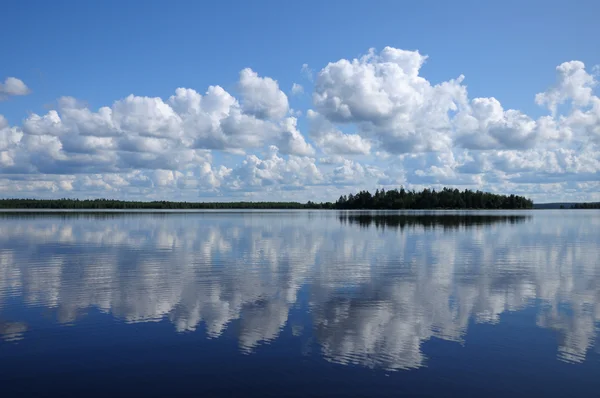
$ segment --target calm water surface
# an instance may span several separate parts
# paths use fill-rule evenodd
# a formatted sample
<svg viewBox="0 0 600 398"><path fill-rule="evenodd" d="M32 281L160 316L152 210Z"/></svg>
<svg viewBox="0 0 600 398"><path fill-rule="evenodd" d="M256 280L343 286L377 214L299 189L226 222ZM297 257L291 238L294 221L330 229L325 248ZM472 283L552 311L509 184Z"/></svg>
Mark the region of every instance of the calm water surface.
<svg viewBox="0 0 600 398"><path fill-rule="evenodd" d="M350 396L597 397L600 393L600 349L596 339L600 322L600 211L480 212L417 212L407 213L308 211L157 213L0 213L0 392L3 397L24 396Z"/></svg>

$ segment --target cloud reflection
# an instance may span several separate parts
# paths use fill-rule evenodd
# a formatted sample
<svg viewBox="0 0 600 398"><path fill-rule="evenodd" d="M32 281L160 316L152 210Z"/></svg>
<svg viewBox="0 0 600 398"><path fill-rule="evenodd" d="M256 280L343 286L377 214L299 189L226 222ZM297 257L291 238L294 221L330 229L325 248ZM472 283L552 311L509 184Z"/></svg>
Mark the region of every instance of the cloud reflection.
<svg viewBox="0 0 600 398"><path fill-rule="evenodd" d="M600 314L600 270L596 232L600 226L599 217L572 212L568 218L546 213L511 215L491 212L482 216L429 214L384 216L366 212L228 213L186 214L122 214L0 215L0 312L21 301L23 306L55 309L58 323L73 323L90 307L130 323L169 320L177 332L190 332L202 325L210 338L218 337L237 319L238 343L242 352L251 353L261 344L276 339L289 323L295 335L313 333L324 358L333 362L391 369L413 369L427 364L421 345L432 337L455 342L467 341L469 322L498 323L502 313L519 310L540 301L537 326L556 331L560 337L557 355L562 361L581 362L593 345ZM300 304L300 289L304 288L313 330L306 331L306 324L290 321L290 309ZM0 336L9 341L27 336L24 323L0 323Z"/></svg>
<svg viewBox="0 0 600 398"><path fill-rule="evenodd" d="M11 342L15 342L23 339L24 334L27 330L27 324L20 322L4 322L0 321L0 338L6 341Z"/></svg>

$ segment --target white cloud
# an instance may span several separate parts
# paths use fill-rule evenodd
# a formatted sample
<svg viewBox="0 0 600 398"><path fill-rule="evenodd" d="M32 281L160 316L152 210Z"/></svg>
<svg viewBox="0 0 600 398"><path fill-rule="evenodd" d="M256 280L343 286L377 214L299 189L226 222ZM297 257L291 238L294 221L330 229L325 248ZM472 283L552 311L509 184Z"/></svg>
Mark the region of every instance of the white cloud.
<svg viewBox="0 0 600 398"><path fill-rule="evenodd" d="M113 109L105 106L99 109L98 112L93 112L84 105L78 102L75 98L69 97L63 97L58 100L59 105L59 109L63 119L69 124L69 129L73 132L81 136L111 137L120 135L121 133L117 128L113 119Z"/></svg>
<svg viewBox="0 0 600 398"><path fill-rule="evenodd" d="M304 89L302 85L295 83L293 83L291 90L292 95L299 95L304 93Z"/></svg>
<svg viewBox="0 0 600 398"><path fill-rule="evenodd" d="M504 110L500 102L493 98L475 98L470 102L470 106L457 114L453 123L457 133L456 144L473 149L527 148L534 145L538 137L538 131L536 122L527 116L516 110Z"/></svg>
<svg viewBox="0 0 600 398"><path fill-rule="evenodd" d="M304 137L297 128L297 119L294 117L287 117L281 124L281 132L277 141L277 145L281 153L303 156L312 156L315 152L312 146L306 142Z"/></svg>
<svg viewBox="0 0 600 398"><path fill-rule="evenodd" d="M322 181L323 177L316 165L314 158L302 156L290 156L287 160L278 155L279 149L275 146L270 146L266 155L263 159L255 155L249 155L239 166L234 169L228 177L225 189L230 189L236 191L242 191L244 190L253 191L258 189L270 191L282 189L289 189L295 187L303 190L306 186L317 184Z"/></svg>
<svg viewBox="0 0 600 398"><path fill-rule="evenodd" d="M286 95L279 88L278 82L268 77L259 77L257 73L250 68L246 68L240 72L240 78L239 85L242 96L242 109L247 113L255 116L260 119L278 119L284 117L288 110L288 100Z"/></svg>
<svg viewBox="0 0 600 398"><path fill-rule="evenodd" d="M312 68L311 69L307 63L304 63L302 66L300 71L305 78L310 81L313 81L314 70Z"/></svg>
<svg viewBox="0 0 600 398"><path fill-rule="evenodd" d="M585 145L590 140L596 144L600 144L600 98L594 96L590 101L591 106L587 110L575 109L566 117L561 118L563 129L567 131L567 134L572 134Z"/></svg>
<svg viewBox="0 0 600 398"><path fill-rule="evenodd" d="M182 139L184 145L189 145L195 148L214 149L239 149L243 150L257 148L276 141L280 143L290 140L297 144L302 139L285 128L289 123L285 120L276 119L275 121L265 120L247 113L234 97L219 86L211 86L203 97L193 90L180 88L176 90L176 95L170 97L169 103L181 118L183 131ZM274 108L268 108L268 99L258 100L253 106L253 112L261 108L272 110L266 114L283 117L287 112L287 97L277 88L277 84L271 79L266 80L258 77L250 71L249 79L258 81L258 87L267 90L273 86L285 97L285 106L281 107L282 104L273 104ZM304 150L296 145L290 143L289 153L295 153L295 149ZM260 93L253 91L252 86L247 86L251 93L250 98L255 94L260 99Z"/></svg>
<svg viewBox="0 0 600 398"><path fill-rule="evenodd" d="M19 143L23 136L21 130L15 127L10 127L6 118L2 115L0 115L0 151L7 151L5 150L15 147Z"/></svg>
<svg viewBox="0 0 600 398"><path fill-rule="evenodd" d="M179 88L168 100L131 95L95 112L79 101L70 97L59 98L57 109L52 109L45 115L32 114L24 120L21 127L10 127L4 116L0 120L0 134L4 138L0 158L3 171L50 174L119 173L135 170L163 170L169 173L179 172L184 173L205 162L201 152L212 149L243 153L248 150L260 149L266 145L276 144L284 154L305 156L314 154L314 150L297 128L297 119L293 117L264 120L246 112L235 98L219 86L210 86L204 96L192 89ZM242 72L241 84L245 89L244 106L250 106L255 100L252 110L274 117L284 116L287 112L287 97L279 90L275 81L269 78L261 78L248 69ZM192 182L187 178L178 178L179 186L206 186L198 181ZM201 172L212 187L220 185L211 172ZM277 100L283 98L285 104L268 102L269 98ZM272 95L262 102L264 93Z"/></svg>
<svg viewBox="0 0 600 398"><path fill-rule="evenodd" d="M0 100L5 99L10 96L23 96L29 94L31 91L23 81L17 78L13 77L7 77L4 82L5 83L0 82Z"/></svg>
<svg viewBox="0 0 600 398"><path fill-rule="evenodd" d="M549 106L554 117L545 116L536 120L518 110L506 109L494 97L469 99L463 76L434 85L420 75L420 69L427 58L416 51L407 51L387 47L378 53L371 49L368 54L353 60L342 59L329 64L318 73L313 94L313 102L318 112L332 124L328 129L334 131L336 125L354 126L357 134L382 150L394 154L434 151L447 151L456 146L484 150L511 149L527 149L541 146L558 148L586 134L594 141L600 136L597 99L592 90L597 85L594 77L586 72L583 63L576 61L564 63L557 68L558 80L555 86L536 96L536 103ZM566 101L572 101L571 114L555 117L558 106Z"/></svg>
<svg viewBox="0 0 600 398"><path fill-rule="evenodd" d="M449 111L456 111L460 103L466 101L466 89L461 84L463 77L436 85L432 85L418 73L426 57L415 51L407 51L387 47L378 54L373 50L358 59L348 60L344 59L329 64L317 74L313 101L317 111L333 123L355 123L361 136L377 141L382 148L391 153L403 153L415 151L441 150L451 146Z"/></svg>
<svg viewBox="0 0 600 398"><path fill-rule="evenodd" d="M130 94L127 98L115 102L112 107L112 119L115 124L115 127L125 133L134 133L141 136L176 139L182 130L182 120L169 105L164 102L159 98L139 97Z"/></svg>
<svg viewBox="0 0 600 398"><path fill-rule="evenodd" d="M593 89L597 83L594 77L586 72L584 63L579 61L572 61L563 63L556 68L557 74L557 80L556 85L545 92L537 94L535 98L536 102L540 105L547 105L554 115L558 106L569 100L573 102L573 106L578 107L587 106L593 97Z"/></svg>
<svg viewBox="0 0 600 398"><path fill-rule="evenodd" d="M310 134L315 140L320 149L326 154L341 155L368 155L371 149L371 143L357 134L344 134L331 123L316 112L308 110L307 115L310 125Z"/></svg>
<svg viewBox="0 0 600 398"><path fill-rule="evenodd" d="M42 116L35 114L30 115L27 119L24 120L22 128L26 134L35 135L48 135L57 136L62 135L65 131L65 127L62 123L62 121L57 111L51 110L46 115Z"/></svg>
<svg viewBox="0 0 600 398"><path fill-rule="evenodd" d="M248 68L241 71L238 84L239 99L219 86L209 86L203 93L191 88L177 88L169 98L130 95L94 110L76 98L63 97L45 114L30 113L20 124L12 125L0 115L0 178L7 175L4 192L36 196L36 186L42 196L52 193L103 196L105 190L115 197L195 200L199 196L228 199L250 194L252 199L333 200L344 188L369 189L405 184L415 187L454 185L503 192L539 195L545 200L577 196L569 191L556 191L552 196L537 194L548 186L573 189L574 184L589 184L600 179L600 98L596 95L597 79L580 61L565 62L557 67L557 81L530 100L548 108L548 114L535 118L518 109L511 109L494 97L469 98L464 76L434 84L421 74L427 55L389 47L377 52L373 50L355 59L342 59L325 65L315 76L312 109L291 109L276 79L262 76ZM10 95L27 92L10 80ZM301 68L305 77L313 77L313 70L306 64ZM294 82L290 94L298 94L305 88ZM586 185L585 197L595 197L591 189ZM7 83L2 83L3 95L8 95ZM57 175L67 182L57 183Z"/></svg>
<svg viewBox="0 0 600 398"><path fill-rule="evenodd" d="M355 161L348 160L344 160L342 165L335 167L332 174L332 181L341 185L363 185L370 184L386 177L385 173L377 167L364 165Z"/></svg>
<svg viewBox="0 0 600 398"><path fill-rule="evenodd" d="M379 123L393 118L397 112L409 115L417 105L417 101L429 84L422 78L418 76L418 70L426 59L417 52L398 50L386 47L379 56L372 50L360 59L348 60L344 59L329 64L322 70L318 74L315 85L314 102L319 111L332 121L347 122L370 122Z"/></svg>

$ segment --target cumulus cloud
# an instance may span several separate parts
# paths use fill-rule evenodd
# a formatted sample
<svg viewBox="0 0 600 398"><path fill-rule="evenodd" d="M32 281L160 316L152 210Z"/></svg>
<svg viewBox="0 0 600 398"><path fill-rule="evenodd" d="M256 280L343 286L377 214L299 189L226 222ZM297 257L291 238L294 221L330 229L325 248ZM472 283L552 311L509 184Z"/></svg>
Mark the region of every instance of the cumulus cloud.
<svg viewBox="0 0 600 398"><path fill-rule="evenodd" d="M593 97L593 89L597 82L593 76L586 72L584 63L579 61L571 61L563 63L556 68L557 74L557 81L555 86L543 93L538 93L535 98L536 102L541 105L545 105L555 114L558 106L569 100L573 102L573 106L580 107L588 105Z"/></svg>
<svg viewBox="0 0 600 398"><path fill-rule="evenodd" d="M313 101L317 111L333 123L356 124L360 135L377 141L379 145L388 152L397 153L420 151L439 150L451 146L449 111L457 111L459 101L465 102L466 90L461 84L463 77L436 85L432 85L425 79L419 75L419 70L427 58L416 51L408 51L387 47L378 54L373 50L360 58L351 60L342 59L336 62L330 63L317 74L313 96Z"/></svg>
<svg viewBox="0 0 600 398"><path fill-rule="evenodd" d="M524 149L534 145L538 137L538 130L536 122L526 115L516 110L504 110L499 101L494 98L475 98L470 103L469 107L459 113L454 120L454 126L457 132L456 144L472 149L489 149L512 148Z"/></svg>
<svg viewBox="0 0 600 398"><path fill-rule="evenodd" d="M575 60L559 65L557 83L545 92L537 94L536 103L549 106L553 116L534 119L518 110L506 109L495 97L469 99L463 76L434 85L420 75L420 70L427 57L416 51L408 51L387 47L378 53L372 50L362 57L351 60L343 59L330 63L317 74L313 102L318 112L333 125L353 126L360 137L368 140L379 148L393 154L449 150L456 147L480 150L514 149L521 150L537 147L562 147L585 131L594 141L598 137L597 97L592 94L597 80L586 71L584 64ZM556 116L557 106L567 101L573 104L569 114Z"/></svg>
<svg viewBox="0 0 600 398"><path fill-rule="evenodd" d="M167 195L166 188L213 190L221 185L221 180L232 171L224 165L211 165L210 149L242 153L254 149L259 150L266 145L276 145L280 153L292 156L311 156L315 151L298 129L296 117L285 117L288 110L287 99L273 79L260 77L248 69L241 72L240 86L243 92L243 102L238 100L219 86L210 86L204 96L192 89L180 88L167 100L132 95L94 111L80 101L70 97L59 98L58 107L44 115L32 114L25 119L20 127L10 127L5 117L0 117L0 135L3 139L0 154L0 166L5 173L28 173L73 175L90 173L136 180L140 171L153 187L161 189ZM136 184L121 184L117 186L105 182L105 178L82 177L74 184L75 188L113 191ZM64 190L73 191L72 186L63 184ZM53 189L62 187L50 182Z"/></svg>
<svg viewBox="0 0 600 398"><path fill-rule="evenodd" d="M315 196L330 201L342 186L367 189L403 183L416 188L455 185L498 192L538 195L548 200L542 185L560 184L552 200L573 196L572 183L592 183L599 178L600 128L600 99L596 93L597 77L580 61L568 61L556 67L557 77L545 90L531 99L549 112L537 118L503 104L494 96L470 98L463 75L434 84L421 74L424 62L441 62L415 51L387 47L379 51L373 49L358 58L332 61L316 72L306 64L301 67L303 75L314 80L311 109L292 109L277 80L246 68L240 72L236 96L219 86L210 86L204 91L180 87L168 98L130 95L94 110L76 98L63 97L45 114L30 113L20 124L11 124L0 115L0 172L16 193L51 186L50 192L87 193L102 195L102 186L114 196L145 197L150 194L170 198L196 199L197 195L251 195L265 199L285 198L303 200L302 191L311 186ZM29 90L9 78L2 85L2 96L23 94ZM294 82L290 94L297 95L305 89ZM72 183L57 184L52 176L61 176ZM596 197L586 185L588 200ZM36 174L36 183L24 181ZM112 184L122 178L129 184Z"/></svg>
<svg viewBox="0 0 600 398"><path fill-rule="evenodd" d="M324 178L315 163L315 159L304 156L290 156L287 160L279 155L279 149L275 146L271 146L263 159L255 155L249 155L239 166L234 169L228 177L226 189L247 191L251 191L261 189L271 190L279 185L284 185L290 188L304 189L305 187L317 184Z"/></svg>
<svg viewBox="0 0 600 398"><path fill-rule="evenodd" d="M134 133L140 136L175 139L182 130L181 128L182 120L169 105L163 102L161 98L138 97L130 94L127 98L115 102L112 107L112 118L116 128L125 133Z"/></svg>
<svg viewBox="0 0 600 398"><path fill-rule="evenodd" d="M4 82L5 83L0 82L0 100L6 99L10 96L23 96L29 94L31 91L23 81L17 78L13 77L7 77Z"/></svg>
<svg viewBox="0 0 600 398"><path fill-rule="evenodd" d="M344 160L342 164L338 166L333 170L332 179L334 183L345 185L357 185L364 184L368 181L377 181L384 178L386 176L384 172L378 168L373 166L366 166L354 161L348 160Z"/></svg>
<svg viewBox="0 0 600 398"><path fill-rule="evenodd" d="M371 143L357 134L345 134L336 128L333 124L316 112L312 110L308 110L307 115L310 125L310 134L315 140L317 144L326 154L343 155L368 155L371 149Z"/></svg>
<svg viewBox="0 0 600 398"><path fill-rule="evenodd" d="M15 147L19 143L23 136L21 130L15 127L10 127L6 118L2 115L0 115L0 151L7 151L5 150Z"/></svg>
<svg viewBox="0 0 600 398"><path fill-rule="evenodd" d="M46 135L57 136L63 134L65 131L61 118L56 110L51 110L46 115L40 116L36 114L31 114L28 118L24 120L22 127L24 132L31 135Z"/></svg>
<svg viewBox="0 0 600 398"><path fill-rule="evenodd" d="M304 137L297 128L297 118L293 117L289 117L284 120L281 125L281 132L277 141L278 146L280 151L283 153L302 156L312 156L315 152L312 146L306 142Z"/></svg>
<svg viewBox="0 0 600 398"><path fill-rule="evenodd" d="M240 72L240 78L239 85L243 100L242 107L246 113L254 115L260 119L273 119L282 118L288 112L288 100L286 95L280 90L277 82L271 78L267 77L259 77L257 73L250 68L246 68Z"/></svg>

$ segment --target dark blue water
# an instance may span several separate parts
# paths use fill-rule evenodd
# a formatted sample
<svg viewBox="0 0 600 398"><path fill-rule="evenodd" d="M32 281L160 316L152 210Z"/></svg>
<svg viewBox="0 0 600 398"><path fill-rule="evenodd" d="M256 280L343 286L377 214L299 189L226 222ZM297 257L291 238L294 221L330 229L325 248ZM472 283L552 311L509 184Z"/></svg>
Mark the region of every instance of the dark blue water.
<svg viewBox="0 0 600 398"><path fill-rule="evenodd" d="M575 211L386 213L317 211L277 212L132 213L0 213L0 393L2 397L25 396L169 396L329 396L594 397L600 395L600 350L596 339L600 322L600 211Z"/></svg>

